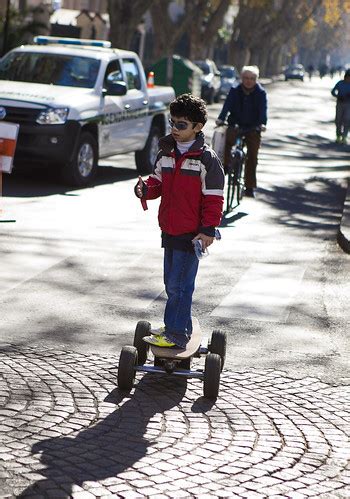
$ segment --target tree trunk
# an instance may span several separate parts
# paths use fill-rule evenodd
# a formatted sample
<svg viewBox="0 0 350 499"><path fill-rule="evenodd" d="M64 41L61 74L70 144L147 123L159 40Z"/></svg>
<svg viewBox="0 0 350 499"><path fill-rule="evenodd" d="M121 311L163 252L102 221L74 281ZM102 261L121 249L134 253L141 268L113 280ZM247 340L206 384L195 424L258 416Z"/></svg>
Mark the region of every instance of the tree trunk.
<svg viewBox="0 0 350 499"><path fill-rule="evenodd" d="M271 51L269 57L267 71L267 75L271 76L272 75L276 75L280 73L282 69L282 62L283 56L284 46L275 46Z"/></svg>
<svg viewBox="0 0 350 499"><path fill-rule="evenodd" d="M108 0L108 10L110 18L110 40L113 47L129 49L130 47L133 36L144 15L153 3L153 0Z"/></svg>
<svg viewBox="0 0 350 499"><path fill-rule="evenodd" d="M239 41L237 42L231 39L229 46L228 55L228 64L234 65L239 71L245 65L249 63L250 59L250 52L249 48Z"/></svg>
<svg viewBox="0 0 350 499"><path fill-rule="evenodd" d="M192 60L198 60L206 58L206 47L204 43L203 45L202 39L203 35L199 30L195 30L190 32L190 49L189 58Z"/></svg>
<svg viewBox="0 0 350 499"><path fill-rule="evenodd" d="M195 23L198 23L198 12L200 12L207 0L193 0L186 2L186 6L184 14L175 24L170 18L168 14L168 7L171 0L153 0L151 8L151 12L153 25L154 39L154 47L153 56L154 60L173 54L175 49L176 44L187 30L192 30Z"/></svg>
<svg viewBox="0 0 350 499"><path fill-rule="evenodd" d="M256 64L259 68L260 72L260 75L265 76L267 75L267 71L269 58L269 54L271 51L270 45L266 44L259 49L257 51L257 60Z"/></svg>
<svg viewBox="0 0 350 499"><path fill-rule="evenodd" d="M214 11L209 14L205 12L205 9L202 9L202 15L198 12L197 22L191 26L190 38L194 40L194 44L190 48L194 50L190 52L190 59L200 59L211 58L214 50L214 45L218 35L218 31L223 24L224 18L228 10L231 0L219 0Z"/></svg>

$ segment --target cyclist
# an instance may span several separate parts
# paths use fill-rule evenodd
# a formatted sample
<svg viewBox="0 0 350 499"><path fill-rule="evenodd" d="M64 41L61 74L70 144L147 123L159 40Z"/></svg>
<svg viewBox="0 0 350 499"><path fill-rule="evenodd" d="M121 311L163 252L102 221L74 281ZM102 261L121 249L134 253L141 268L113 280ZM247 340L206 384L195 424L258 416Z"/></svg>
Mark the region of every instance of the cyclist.
<svg viewBox="0 0 350 499"><path fill-rule="evenodd" d="M259 82L258 84L259 70L257 66L243 66L241 73L241 83L237 86L231 88L216 122L217 125L223 125L228 112L228 128L226 136L224 167L226 173L228 170L230 159L231 149L236 140L237 130L237 126L243 129L247 129L245 135L247 147L247 159L245 169L245 195L249 197L255 197L254 190L256 187L256 171L258 159L258 155L261 139L261 131L265 130L265 126L267 122L267 101L266 92Z"/></svg>
<svg viewBox="0 0 350 499"><path fill-rule="evenodd" d="M336 116L335 120L336 126L336 142L339 143L346 144L348 132L350 127L350 69L346 69L343 80L338 81L330 93L337 98L336 109Z"/></svg>

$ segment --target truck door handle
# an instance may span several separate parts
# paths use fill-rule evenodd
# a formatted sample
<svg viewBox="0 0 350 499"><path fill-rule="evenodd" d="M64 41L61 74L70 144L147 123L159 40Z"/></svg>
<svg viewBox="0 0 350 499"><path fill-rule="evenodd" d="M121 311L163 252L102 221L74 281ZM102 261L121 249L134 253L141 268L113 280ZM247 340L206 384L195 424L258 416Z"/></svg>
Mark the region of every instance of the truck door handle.
<svg viewBox="0 0 350 499"><path fill-rule="evenodd" d="M127 110L131 109L130 108L130 105L129 104L125 104L124 108Z"/></svg>
<svg viewBox="0 0 350 499"><path fill-rule="evenodd" d="M148 105L148 100L145 100L141 103L144 105Z"/></svg>

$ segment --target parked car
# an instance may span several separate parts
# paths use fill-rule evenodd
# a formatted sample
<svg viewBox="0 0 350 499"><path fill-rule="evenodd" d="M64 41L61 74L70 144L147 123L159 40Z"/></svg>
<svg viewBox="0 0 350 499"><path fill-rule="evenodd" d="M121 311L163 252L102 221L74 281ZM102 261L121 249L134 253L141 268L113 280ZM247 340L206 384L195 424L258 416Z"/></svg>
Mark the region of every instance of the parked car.
<svg viewBox="0 0 350 499"><path fill-rule="evenodd" d="M231 87L236 85L238 81L238 75L236 70L234 66L224 65L219 67L221 82L220 81L219 97L225 99Z"/></svg>
<svg viewBox="0 0 350 499"><path fill-rule="evenodd" d="M221 82L220 77L220 73L214 61L208 59L204 60L198 60L193 62L203 71L201 83L201 96L208 104L212 104L214 101L218 103L219 97L220 86Z"/></svg>
<svg viewBox="0 0 350 499"><path fill-rule="evenodd" d="M285 81L287 81L290 79L297 79L302 81L304 80L305 70L302 64L295 64L287 67L284 73L285 77Z"/></svg>
<svg viewBox="0 0 350 499"><path fill-rule="evenodd" d="M151 173L158 150L158 139L165 134L168 128L168 106L175 96L174 88L163 86L148 88L143 66L136 53L112 48L109 42L38 36L32 45L23 45L8 53L0 62L0 102L1 120L20 124L17 146L14 158L14 167L41 167L61 170L64 182L76 186L85 186L92 180L96 172L99 158L135 151L136 167L140 174Z"/></svg>

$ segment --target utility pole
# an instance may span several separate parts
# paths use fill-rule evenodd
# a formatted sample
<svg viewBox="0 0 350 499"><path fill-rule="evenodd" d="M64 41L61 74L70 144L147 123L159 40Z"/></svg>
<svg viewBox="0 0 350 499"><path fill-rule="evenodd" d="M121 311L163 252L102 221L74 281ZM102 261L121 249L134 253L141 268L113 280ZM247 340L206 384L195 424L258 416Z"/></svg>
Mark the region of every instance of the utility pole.
<svg viewBox="0 0 350 499"><path fill-rule="evenodd" d="M6 8L5 17L3 28L3 40L2 51L1 55L3 56L6 53L7 49L8 35L9 27L10 7L10 0L7 0Z"/></svg>

